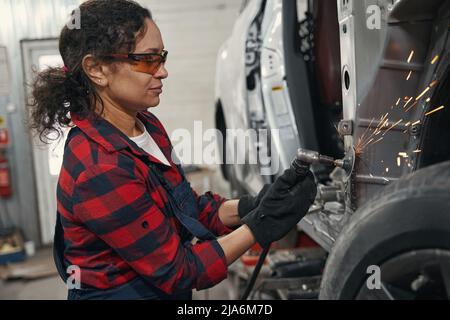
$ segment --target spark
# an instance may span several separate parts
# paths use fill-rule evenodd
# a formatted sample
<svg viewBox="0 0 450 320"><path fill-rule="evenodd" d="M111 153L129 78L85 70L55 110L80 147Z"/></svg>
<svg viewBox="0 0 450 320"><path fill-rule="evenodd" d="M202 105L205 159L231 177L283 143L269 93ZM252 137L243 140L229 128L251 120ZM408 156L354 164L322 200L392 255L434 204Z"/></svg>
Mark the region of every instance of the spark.
<svg viewBox="0 0 450 320"><path fill-rule="evenodd" d="M365 131L364 132L360 137L358 140L358 142L356 146L356 149L360 149L358 150L362 151L360 147L368 131L370 131L370 129L374 120L376 119L374 118L373 117Z"/></svg>
<svg viewBox="0 0 450 320"><path fill-rule="evenodd" d="M396 101L396 106L398 106L401 100L401 98L398 98L397 103Z"/></svg>
<svg viewBox="0 0 450 320"><path fill-rule="evenodd" d="M430 90L430 87L429 86L416 98L416 102L417 101L423 96Z"/></svg>
<svg viewBox="0 0 450 320"><path fill-rule="evenodd" d="M408 154L405 152L399 152L398 154L399 156L404 158L408 158Z"/></svg>
<svg viewBox="0 0 450 320"><path fill-rule="evenodd" d="M421 123L421 121L419 120L415 122L410 125L413 126Z"/></svg>
<svg viewBox="0 0 450 320"><path fill-rule="evenodd" d="M370 131L372 124L375 119L376 118L372 118L369 124L364 133L361 137L361 139L363 138L368 131Z"/></svg>
<svg viewBox="0 0 450 320"><path fill-rule="evenodd" d="M389 119L387 117L384 121L380 122L378 126L376 128L373 134L372 133L372 137L374 135L378 135L381 131L384 126L388 123Z"/></svg>
<svg viewBox="0 0 450 320"><path fill-rule="evenodd" d="M404 120L402 119L401 119L392 125L386 130L385 131L383 134L383 136L392 129Z"/></svg>
<svg viewBox="0 0 450 320"><path fill-rule="evenodd" d="M407 63L410 63L411 62L414 55L414 50L412 50L407 60Z"/></svg>
<svg viewBox="0 0 450 320"><path fill-rule="evenodd" d="M405 112L407 112L412 109L412 108L418 104L418 101L415 101L412 105L405 110Z"/></svg>
<svg viewBox="0 0 450 320"><path fill-rule="evenodd" d="M361 150L368 146L374 139L375 138L371 138L369 141L364 143L360 148Z"/></svg>
<svg viewBox="0 0 450 320"><path fill-rule="evenodd" d="M406 81L409 81L410 77L411 79L412 71L409 71L409 73L406 79Z"/></svg>
<svg viewBox="0 0 450 320"><path fill-rule="evenodd" d="M408 101L407 101L403 107L404 108L412 101L413 97L410 97Z"/></svg>
<svg viewBox="0 0 450 320"><path fill-rule="evenodd" d="M432 59L431 64L433 65L438 61L439 57L439 55L437 55Z"/></svg>
<svg viewBox="0 0 450 320"><path fill-rule="evenodd" d="M412 152L414 153L419 153L423 152L419 149L417 149Z"/></svg>
<svg viewBox="0 0 450 320"><path fill-rule="evenodd" d="M431 88L436 85L439 81L437 80L435 80L431 82L430 85Z"/></svg>
<svg viewBox="0 0 450 320"><path fill-rule="evenodd" d="M401 165L401 158L399 157L397 157L397 164L399 168Z"/></svg>
<svg viewBox="0 0 450 320"><path fill-rule="evenodd" d="M426 100L427 104L428 103L432 100L431 99L429 96Z"/></svg>
<svg viewBox="0 0 450 320"><path fill-rule="evenodd" d="M385 169L386 173L388 173L389 172L389 168L388 167Z"/></svg>
<svg viewBox="0 0 450 320"><path fill-rule="evenodd" d="M383 130L381 129L386 126L389 122L389 119L387 118L382 122L381 122L377 128L378 132L379 130Z"/></svg>
<svg viewBox="0 0 450 320"><path fill-rule="evenodd" d="M384 176L383 178L386 182L390 182L391 181L386 178Z"/></svg>
<svg viewBox="0 0 450 320"><path fill-rule="evenodd" d="M407 122L405 125L405 127L408 127L411 123L412 122Z"/></svg>
<svg viewBox="0 0 450 320"><path fill-rule="evenodd" d="M428 116L434 113L443 109L444 109L444 106L443 105L425 114L425 116Z"/></svg>
<svg viewBox="0 0 450 320"><path fill-rule="evenodd" d="M385 138L382 137L380 138L375 141L371 143L371 145L375 144L383 140Z"/></svg>

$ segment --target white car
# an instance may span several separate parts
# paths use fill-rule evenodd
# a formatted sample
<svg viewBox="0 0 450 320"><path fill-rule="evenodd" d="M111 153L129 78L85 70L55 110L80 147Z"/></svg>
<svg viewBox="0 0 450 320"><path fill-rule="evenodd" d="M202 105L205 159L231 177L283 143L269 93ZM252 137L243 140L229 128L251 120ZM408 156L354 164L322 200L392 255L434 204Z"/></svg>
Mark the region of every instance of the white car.
<svg viewBox="0 0 450 320"><path fill-rule="evenodd" d="M259 190L263 183L267 182L290 165L300 147L315 150L325 151L320 140L320 131L329 141L330 131L335 131L336 120L332 121L330 116L321 116L322 122L328 121L320 128L316 128L316 119L324 107L316 92L312 60L314 55L312 44L313 30L306 0L289 1L277 0L250 0L244 2L239 16L235 24L231 35L221 48L218 57L215 97L216 103L216 126L228 140L225 144L223 160L232 147L237 148L237 153L248 155L269 154L271 160L269 174L261 174L265 165L261 163L231 164L225 163L222 167L223 176L229 180L235 195L245 192L253 193ZM249 144L232 142L229 135L225 135L227 129L252 129L255 134L249 136ZM333 99L331 111L340 108L340 96ZM329 148L324 152L333 155L340 152L335 148ZM261 129L266 129L269 134L269 140L264 134L260 134ZM339 85L339 60L336 65L338 85Z"/></svg>

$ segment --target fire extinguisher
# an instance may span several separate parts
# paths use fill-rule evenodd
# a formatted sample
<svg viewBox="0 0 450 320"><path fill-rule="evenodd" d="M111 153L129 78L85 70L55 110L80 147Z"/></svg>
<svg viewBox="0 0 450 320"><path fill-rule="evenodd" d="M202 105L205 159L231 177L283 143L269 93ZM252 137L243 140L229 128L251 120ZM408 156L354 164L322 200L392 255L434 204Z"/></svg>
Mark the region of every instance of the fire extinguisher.
<svg viewBox="0 0 450 320"><path fill-rule="evenodd" d="M0 152L0 197L3 198L7 198L11 197L12 193L11 182L10 170L8 160L4 154Z"/></svg>

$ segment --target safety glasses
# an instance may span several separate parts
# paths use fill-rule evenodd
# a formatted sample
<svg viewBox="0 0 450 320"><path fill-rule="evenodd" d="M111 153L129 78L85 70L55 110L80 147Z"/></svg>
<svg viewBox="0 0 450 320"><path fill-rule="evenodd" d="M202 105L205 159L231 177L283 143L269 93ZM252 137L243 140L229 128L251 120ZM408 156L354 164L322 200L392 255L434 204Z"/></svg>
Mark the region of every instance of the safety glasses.
<svg viewBox="0 0 450 320"><path fill-rule="evenodd" d="M164 50L160 53L143 53L135 54L137 53L121 54L111 54L102 57L109 59L120 60L126 60L131 62L132 66L132 70L137 72L146 73L152 75L156 74L162 64L166 62L168 54L168 51Z"/></svg>

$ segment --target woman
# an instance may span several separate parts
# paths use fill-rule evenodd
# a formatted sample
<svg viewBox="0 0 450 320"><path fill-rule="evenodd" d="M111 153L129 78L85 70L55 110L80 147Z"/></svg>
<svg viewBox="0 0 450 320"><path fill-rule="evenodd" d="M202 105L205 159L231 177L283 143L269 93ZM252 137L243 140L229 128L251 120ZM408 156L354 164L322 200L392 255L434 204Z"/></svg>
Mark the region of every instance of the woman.
<svg viewBox="0 0 450 320"><path fill-rule="evenodd" d="M54 248L56 265L62 278L67 281L67 268L72 265L79 267L81 287L69 290L68 299L190 299L192 290L209 288L226 278L228 266L257 242L264 246L284 236L305 214L315 196L316 188L311 173L299 175L288 169L272 186L264 188L257 197L245 197L238 200L227 200L210 192L200 196L193 191L186 180L181 167L172 160L172 147L167 134L158 119L146 109L159 105L163 79L169 77L164 65L167 57L160 32L149 11L131 0L91 0L80 5L81 29L63 29L60 36L60 52L65 64L64 68L52 68L40 73L34 85L32 111L33 126L44 140L48 134L62 126L73 126L68 135L57 192L58 209ZM200 241L192 245L194 236Z"/></svg>

